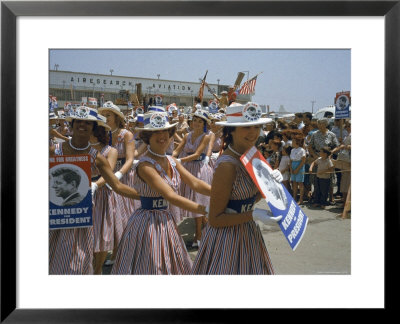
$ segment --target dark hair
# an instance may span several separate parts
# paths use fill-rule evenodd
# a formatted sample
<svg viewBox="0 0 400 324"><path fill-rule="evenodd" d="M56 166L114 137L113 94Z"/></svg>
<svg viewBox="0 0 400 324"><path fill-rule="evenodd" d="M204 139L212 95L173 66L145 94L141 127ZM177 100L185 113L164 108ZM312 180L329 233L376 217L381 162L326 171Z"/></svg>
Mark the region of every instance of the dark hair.
<svg viewBox="0 0 400 324"><path fill-rule="evenodd" d="M55 177L62 176L64 180L65 181L69 184L70 183L73 181L75 181L76 185L78 188L81 180L81 177L79 173L72 169L68 168L60 168L51 173L53 177Z"/></svg>
<svg viewBox="0 0 400 324"><path fill-rule="evenodd" d="M298 117L302 118L303 117L303 113L295 113L295 116Z"/></svg>
<svg viewBox="0 0 400 324"><path fill-rule="evenodd" d="M331 155L331 151L329 147L325 147L321 148L321 151L326 153L328 156Z"/></svg>
<svg viewBox="0 0 400 324"><path fill-rule="evenodd" d="M271 140L272 138L272 141L276 133L278 133L278 131L274 129L275 130L273 130L269 132L268 133L265 137L265 142L268 143L270 139Z"/></svg>
<svg viewBox="0 0 400 324"><path fill-rule="evenodd" d="M223 127L223 136L222 134L223 143L222 147L224 151L228 146L229 145L233 143L233 141L232 132L237 128L235 127L230 126L227 126Z"/></svg>
<svg viewBox="0 0 400 324"><path fill-rule="evenodd" d="M273 139L272 144L274 144L278 146L278 150L282 145L282 142L279 140L274 140Z"/></svg>
<svg viewBox="0 0 400 324"><path fill-rule="evenodd" d="M149 142L151 137L154 133L154 131L141 131L139 134L139 138L145 143L149 145L151 143ZM174 135L176 131L176 127L171 127L173 128L167 129L169 134L170 139L173 135Z"/></svg>
<svg viewBox="0 0 400 324"><path fill-rule="evenodd" d="M295 142L300 146L298 147L302 147L304 144L304 135L302 134L297 134L293 136L292 137L292 142L296 141Z"/></svg>
<svg viewBox="0 0 400 324"><path fill-rule="evenodd" d="M284 130L281 132L282 136L285 136L290 140L292 136L292 132L288 129L286 130Z"/></svg>
<svg viewBox="0 0 400 324"><path fill-rule="evenodd" d="M96 127L96 128L93 132L93 136L95 136L98 140L98 141L104 145L108 144L109 140L109 138L108 133L104 127Z"/></svg>
<svg viewBox="0 0 400 324"><path fill-rule="evenodd" d="M295 137L299 137L304 138L304 134L303 134L302 130L295 128L297 129L291 129L287 131L289 132L291 137L289 138L294 139Z"/></svg>
<svg viewBox="0 0 400 324"><path fill-rule="evenodd" d="M294 122L290 122L289 125L289 129L298 129L298 125Z"/></svg>
<svg viewBox="0 0 400 324"><path fill-rule="evenodd" d="M287 146L282 149L285 150L285 152L289 155L290 155L292 148L291 146Z"/></svg>
<svg viewBox="0 0 400 324"><path fill-rule="evenodd" d="M317 129L318 128L318 124L316 120L312 120L310 124L311 128L313 129Z"/></svg>
<svg viewBox="0 0 400 324"><path fill-rule="evenodd" d="M289 126L287 122L283 120L278 120L278 127L282 129L286 129L290 127Z"/></svg>
<svg viewBox="0 0 400 324"><path fill-rule="evenodd" d="M280 132L276 132L274 135L274 137L278 137L281 141L283 137L283 136Z"/></svg>
<svg viewBox="0 0 400 324"><path fill-rule="evenodd" d="M307 112L303 114L303 117L305 117L310 120L312 120L312 113L308 112Z"/></svg>

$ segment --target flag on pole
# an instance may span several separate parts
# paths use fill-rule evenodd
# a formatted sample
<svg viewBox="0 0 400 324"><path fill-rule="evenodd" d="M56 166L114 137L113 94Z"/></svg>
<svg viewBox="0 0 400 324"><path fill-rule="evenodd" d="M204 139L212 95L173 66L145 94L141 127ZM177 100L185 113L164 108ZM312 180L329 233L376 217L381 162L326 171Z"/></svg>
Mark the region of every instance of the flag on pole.
<svg viewBox="0 0 400 324"><path fill-rule="evenodd" d="M242 86L239 91L239 94L251 94L255 92L255 88L257 77L258 76L256 76L251 79L245 82Z"/></svg>
<svg viewBox="0 0 400 324"><path fill-rule="evenodd" d="M89 105L97 107L97 99L92 97L89 97L88 99L88 103Z"/></svg>
<svg viewBox="0 0 400 324"><path fill-rule="evenodd" d="M206 84L205 80L208 72L208 70L207 70L203 79L202 80L199 91L198 96L197 96L200 101L204 100L203 99L204 92L205 82Z"/></svg>

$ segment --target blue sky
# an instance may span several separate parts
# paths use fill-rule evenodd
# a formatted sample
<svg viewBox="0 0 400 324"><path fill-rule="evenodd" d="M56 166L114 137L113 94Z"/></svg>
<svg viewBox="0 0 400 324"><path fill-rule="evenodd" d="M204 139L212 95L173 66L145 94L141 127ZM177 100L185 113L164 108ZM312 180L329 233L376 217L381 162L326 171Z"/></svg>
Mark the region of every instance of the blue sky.
<svg viewBox="0 0 400 324"><path fill-rule="evenodd" d="M114 70L113 75L155 78L160 74L160 79L196 82L208 71L207 82L217 84L217 79L220 79L220 84L233 84L239 71L246 71L243 82L247 79L248 73L250 78L261 72L257 79L255 94L251 100L260 104L269 105L271 111L278 110L281 104L289 112L312 111L312 101L314 101L314 112L323 107L334 104L333 100L337 92L344 91L351 91L351 50L259 50L255 49L239 50L215 50L211 49L185 50L166 49L158 50L85 50L73 49L71 50L51 50L49 58L49 68L54 70L54 65L58 64L58 70L93 73L110 74L110 69Z"/></svg>

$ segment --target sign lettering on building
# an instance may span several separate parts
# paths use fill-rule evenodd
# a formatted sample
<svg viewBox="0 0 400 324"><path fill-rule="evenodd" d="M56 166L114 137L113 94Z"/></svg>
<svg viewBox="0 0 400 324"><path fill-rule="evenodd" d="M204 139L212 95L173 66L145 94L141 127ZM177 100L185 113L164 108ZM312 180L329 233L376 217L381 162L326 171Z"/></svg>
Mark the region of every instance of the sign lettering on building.
<svg viewBox="0 0 400 324"><path fill-rule="evenodd" d="M92 90L100 87L103 91L107 89L111 91L128 90L134 91L136 84L141 83L145 93L151 93L160 92L174 94L180 94L196 96L200 86L200 83L183 82L177 81L157 80L157 83L152 79L130 78L96 75L89 75L78 73L73 73L58 71L59 72L51 71L50 74L50 85L53 87L65 88L76 87L80 88L80 87ZM216 86L210 85L212 89L216 92Z"/></svg>

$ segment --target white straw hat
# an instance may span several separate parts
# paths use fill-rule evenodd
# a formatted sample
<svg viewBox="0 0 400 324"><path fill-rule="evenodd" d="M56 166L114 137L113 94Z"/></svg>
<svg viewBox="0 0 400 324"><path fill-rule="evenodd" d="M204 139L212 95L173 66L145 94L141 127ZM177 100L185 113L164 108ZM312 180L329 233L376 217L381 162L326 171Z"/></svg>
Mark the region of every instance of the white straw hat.
<svg viewBox="0 0 400 324"><path fill-rule="evenodd" d="M208 123L210 123L210 120L209 115L207 111L203 110L199 109L201 110L196 110L194 114L193 113L193 117L197 117L201 118L207 122Z"/></svg>
<svg viewBox="0 0 400 324"><path fill-rule="evenodd" d="M177 124L178 123L171 124L169 123L168 118L168 114L163 107L157 106L151 106L145 114L143 114L143 122L144 126L141 128L137 127L136 129L138 130L147 131L154 131L165 130L176 126Z"/></svg>
<svg viewBox="0 0 400 324"><path fill-rule="evenodd" d="M123 122L125 120L125 116L121 111L119 107L114 104L113 103L112 101L108 101L104 103L103 107L98 108L98 112L101 114L105 111L110 111L112 112L121 118Z"/></svg>
<svg viewBox="0 0 400 324"><path fill-rule="evenodd" d="M216 125L238 127L243 127L257 125L265 124L273 120L269 118L261 118L262 112L261 107L257 103L249 102L245 105L237 103L233 103L228 107L226 109L226 121L216 122Z"/></svg>
<svg viewBox="0 0 400 324"><path fill-rule="evenodd" d="M100 125L100 119L98 118L98 114L96 109L85 106L80 106L75 109L76 110L64 119L68 122L70 122L73 120L80 120L93 121Z"/></svg>
<svg viewBox="0 0 400 324"><path fill-rule="evenodd" d="M103 116L99 114L97 115L98 121L98 126L104 127L107 131L110 131L111 129L111 127L107 125L106 121L107 121L106 117Z"/></svg>

